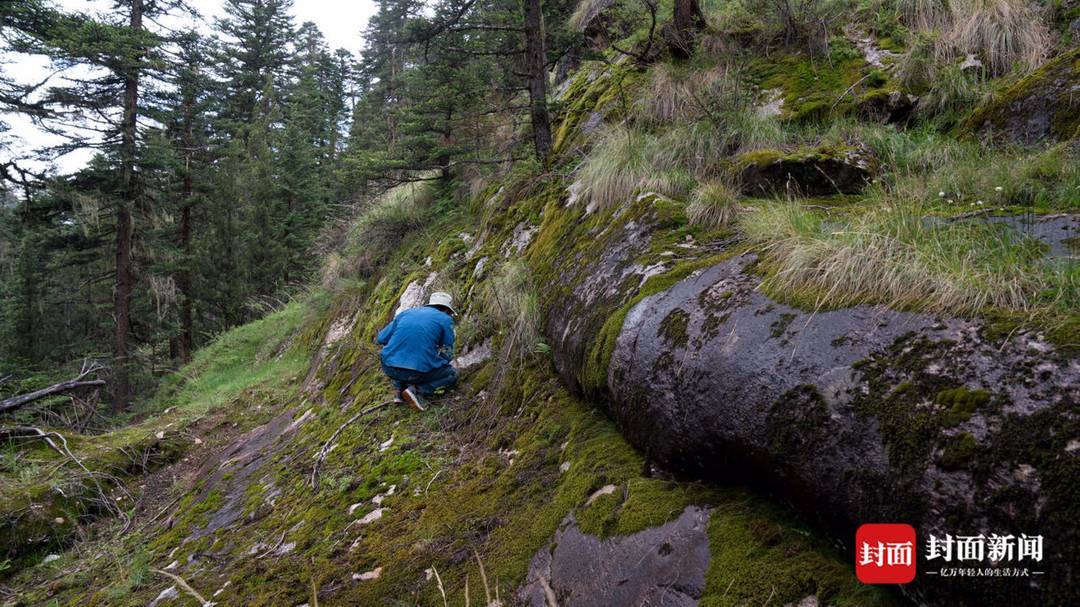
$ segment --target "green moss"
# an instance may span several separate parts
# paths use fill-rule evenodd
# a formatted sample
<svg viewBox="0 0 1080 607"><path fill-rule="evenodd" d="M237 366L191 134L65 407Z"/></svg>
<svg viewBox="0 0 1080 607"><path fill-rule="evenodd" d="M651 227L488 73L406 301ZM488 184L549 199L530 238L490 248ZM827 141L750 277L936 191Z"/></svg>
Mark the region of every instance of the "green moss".
<svg viewBox="0 0 1080 607"><path fill-rule="evenodd" d="M815 60L802 54L793 54L755 58L750 64L750 76L763 90L781 88L784 94L783 119L794 122L817 122L831 115L842 113L851 108L851 95L841 95L862 77L865 69L865 63L861 55L847 40L835 39L830 43L832 60Z"/></svg>
<svg viewBox="0 0 1080 607"><path fill-rule="evenodd" d="M810 533L784 520L774 508L758 505L760 509L740 508L729 501L714 509L708 528L711 554L704 595L698 604L704 607L768 604L796 604L808 595L816 595L822 604L845 606L891 605L896 602L880 587L861 584L853 579L850 565L830 555L830 549L813 541ZM732 491L732 499L739 493Z"/></svg>
<svg viewBox="0 0 1080 607"><path fill-rule="evenodd" d="M947 409L944 419L945 426L950 427L958 425L969 420L976 409L985 405L990 401L990 393L982 389L971 390L962 386L955 388L939 391L934 398L935 402Z"/></svg>
<svg viewBox="0 0 1080 607"><path fill-rule="evenodd" d="M1018 104L1030 98L1048 95L1046 88L1060 95L1052 101L1051 134L1060 141L1071 140L1080 129L1080 104L1068 83L1075 83L1080 77L1080 48L1075 48L1061 54L994 96L992 100L975 111L958 129L959 134L971 136L986 124L994 125L996 131L1016 114Z"/></svg>
<svg viewBox="0 0 1080 607"><path fill-rule="evenodd" d="M688 341L688 331L689 315L686 311L677 308L669 313L661 322L659 329L658 335L664 338L665 342L674 347L680 348L685 347Z"/></svg>
<svg viewBox="0 0 1080 607"><path fill-rule="evenodd" d="M946 443L942 455L940 456L939 463L944 469L959 469L967 467L974 458L977 448L977 443L973 435L969 433L963 433L951 438Z"/></svg>

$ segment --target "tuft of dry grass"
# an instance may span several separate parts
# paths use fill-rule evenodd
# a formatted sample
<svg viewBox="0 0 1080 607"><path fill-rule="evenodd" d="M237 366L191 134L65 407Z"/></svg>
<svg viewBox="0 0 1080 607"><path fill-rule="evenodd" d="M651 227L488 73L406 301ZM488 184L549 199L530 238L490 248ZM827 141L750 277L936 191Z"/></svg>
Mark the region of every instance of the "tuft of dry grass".
<svg viewBox="0 0 1080 607"><path fill-rule="evenodd" d="M698 185L692 193L687 210L688 216L691 224L712 229L718 228L731 224L741 210L739 203L739 193L728 184L718 181L710 181Z"/></svg>
<svg viewBox="0 0 1080 607"><path fill-rule="evenodd" d="M530 271L524 262L518 259L505 262L497 268L489 281L485 284L483 294L484 310L487 316L494 320L503 336L501 361L504 365L515 360L522 361L529 355L540 349L541 339L541 316L538 298Z"/></svg>
<svg viewBox="0 0 1080 607"><path fill-rule="evenodd" d="M619 126L608 127L599 137L578 171L575 184L575 189L590 211L607 208L626 201L640 191L651 191L667 196L682 196L692 184L692 178L686 171L676 167L673 158L657 158L656 136L636 129Z"/></svg>
<svg viewBox="0 0 1080 607"><path fill-rule="evenodd" d="M958 61L970 55L979 59L991 75L999 76L1017 67L1023 70L1032 70L1046 60L1052 46L1053 39L1041 10L1032 3L1021 0L907 0L902 8L905 21L918 32L931 33L935 64L930 71L931 81L938 66Z"/></svg>
<svg viewBox="0 0 1080 607"><path fill-rule="evenodd" d="M1006 231L1002 226L972 221L954 221L931 217L919 205L882 208L842 221L828 220L795 203L763 206L744 216L741 226L749 238L764 245L776 272L768 280L768 287L783 292L799 291L813 295L820 305L849 305L869 301L882 302L932 311L975 312L988 307L1033 313L1070 304L1066 301L1080 291L1080 272L1078 268L1045 263L1038 243Z"/></svg>
<svg viewBox="0 0 1080 607"><path fill-rule="evenodd" d="M645 121L655 123L666 123L678 120L701 120L709 117L710 107L718 96L726 96L728 90L739 85L729 77L727 71L722 65L703 70L680 68L669 62L661 62L650 68L648 85L638 102L638 116Z"/></svg>

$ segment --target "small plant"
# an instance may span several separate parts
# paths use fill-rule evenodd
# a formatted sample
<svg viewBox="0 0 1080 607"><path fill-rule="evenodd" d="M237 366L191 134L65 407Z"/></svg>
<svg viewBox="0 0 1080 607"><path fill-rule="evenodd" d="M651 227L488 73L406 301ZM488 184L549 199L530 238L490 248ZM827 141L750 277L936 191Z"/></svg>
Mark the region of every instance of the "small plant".
<svg viewBox="0 0 1080 607"><path fill-rule="evenodd" d="M503 336L502 355L502 363L506 364L516 359L520 362L528 355L534 353L541 342L540 310L539 302L528 267L520 259L503 263L496 271L485 287L483 300L485 312L493 319L500 328Z"/></svg>
<svg viewBox="0 0 1080 607"><path fill-rule="evenodd" d="M692 194L687 212L691 224L711 229L723 227L730 224L741 210L738 193L730 186L723 182L711 181L699 185Z"/></svg>

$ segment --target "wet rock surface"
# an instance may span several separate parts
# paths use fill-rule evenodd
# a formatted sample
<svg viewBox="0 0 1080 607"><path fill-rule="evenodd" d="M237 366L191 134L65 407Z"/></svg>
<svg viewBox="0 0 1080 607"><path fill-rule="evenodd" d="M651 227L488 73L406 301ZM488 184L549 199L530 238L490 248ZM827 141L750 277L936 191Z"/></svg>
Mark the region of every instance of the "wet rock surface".
<svg viewBox="0 0 1080 607"><path fill-rule="evenodd" d="M894 311L882 305L810 312L777 303L760 291L761 278L749 269L757 257L748 253L701 269L631 306L616 337L601 395L626 437L664 466L698 476L755 484L782 497L850 550L856 526L867 521L909 522L920 534L1037 533L1060 538L1047 546L1046 559L1065 581L1075 569L1077 540L1072 518L1079 495L1071 479L1080 475L1080 427L1075 408L1080 396L1080 363L1036 334L1020 331L993 339L979 322ZM599 328L619 305L630 305L650 273L641 255L652 246L655 223L645 217L609 224L610 237L596 255L568 259L556 272L568 287L550 307L548 328L558 369L569 385L589 392L597 384L581 381L604 337ZM1025 604L1068 603L1069 585L1025 580L942 580L923 576L908 592L933 604L972 604L991 595ZM1060 230L1056 220L1042 227Z"/></svg>
<svg viewBox="0 0 1080 607"><path fill-rule="evenodd" d="M679 518L663 525L626 536L603 539L582 533L572 515L565 520L549 545L536 554L531 561L525 585L518 591L517 600L532 607L548 607L553 603L563 607L584 607L665 605L671 607L688 607L696 605L705 588L705 575L710 556L707 530L709 511L696 507L688 507Z"/></svg>
<svg viewBox="0 0 1080 607"><path fill-rule="evenodd" d="M967 123L967 128L978 136L1026 144L1032 144L1047 140L1064 141L1076 138L1080 133L1080 47L1061 55L997 95L985 106L976 111Z"/></svg>

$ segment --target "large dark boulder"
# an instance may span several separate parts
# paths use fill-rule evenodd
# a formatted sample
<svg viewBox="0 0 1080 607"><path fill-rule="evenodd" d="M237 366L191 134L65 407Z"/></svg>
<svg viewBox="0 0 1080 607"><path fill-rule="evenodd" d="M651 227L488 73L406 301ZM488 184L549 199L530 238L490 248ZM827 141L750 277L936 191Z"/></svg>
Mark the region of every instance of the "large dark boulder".
<svg viewBox="0 0 1080 607"><path fill-rule="evenodd" d="M662 464L730 479L734 474L782 493L849 544L859 523L884 521L913 523L920 534L1043 534L1047 539L1047 561L1025 563L1062 581L941 581L923 575L930 598L978 602L982 596L1008 596L1021 604L1067 604L1075 557L1079 430L1075 407L1080 393L1080 364L1058 354L1035 334L1015 334L1003 345L985 339L976 323L897 312L876 305L810 313L773 302L755 289L761 280L746 270L753 254L718 264L638 303L627 315L610 362L609 379L614 414L627 436Z"/></svg>
<svg viewBox="0 0 1080 607"><path fill-rule="evenodd" d="M1080 137L1080 46L1059 56L995 96L989 103L975 111L965 125L965 130L980 137L1029 144L1046 140L1064 141Z"/></svg>
<svg viewBox="0 0 1080 607"><path fill-rule="evenodd" d="M700 477L752 483L785 499L851 551L856 527L865 522L906 522L915 526L921 542L919 578L904 591L930 604L1078 605L1076 585L1080 480L1080 362L1034 332L1001 330L976 321L895 311L880 305L810 312L777 303L761 292L753 252L732 257L724 244L673 241L661 199L632 202L609 216L587 217L580 210L551 205L536 242L547 245L533 257L547 290L544 305L556 367L568 384L603 401L626 436L662 467ZM1046 574L1020 579L993 577L961 579L927 575L923 551L927 535L1043 534L1045 559L1020 564Z"/></svg>
<svg viewBox="0 0 1080 607"><path fill-rule="evenodd" d="M626 536L603 539L583 533L571 514L562 524L550 544L533 556L525 585L517 592L518 603L532 607L549 607L552 597L557 597L557 604L566 607L590 607L660 605L671 607L694 607L702 596L710 557L708 534L709 511L693 506L685 509L679 517L663 525Z"/></svg>

